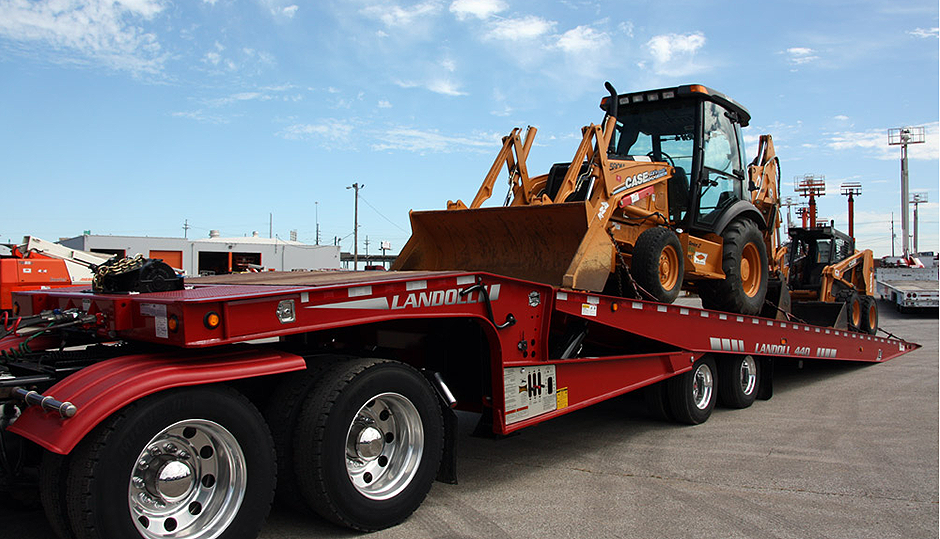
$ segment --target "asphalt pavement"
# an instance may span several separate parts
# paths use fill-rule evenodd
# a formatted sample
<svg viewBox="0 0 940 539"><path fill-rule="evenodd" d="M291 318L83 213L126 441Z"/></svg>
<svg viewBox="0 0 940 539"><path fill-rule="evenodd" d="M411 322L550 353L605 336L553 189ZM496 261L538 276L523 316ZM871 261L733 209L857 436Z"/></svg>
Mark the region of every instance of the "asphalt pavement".
<svg viewBox="0 0 940 539"><path fill-rule="evenodd" d="M754 538L938 538L938 380L940 360L937 313L899 315L881 302L881 326L896 335L921 344L924 348L879 365L813 361L777 363L774 397L741 411L717 408L706 424L685 427L651 419L638 399L625 397L563 416L499 440L470 437L477 416L461 414L458 444L459 485L436 483L422 506L404 524L368 535L369 539L416 538ZM308 515L276 507L262 532L262 539L348 538L361 536ZM0 509L0 536L21 539L53 538L41 510Z"/></svg>

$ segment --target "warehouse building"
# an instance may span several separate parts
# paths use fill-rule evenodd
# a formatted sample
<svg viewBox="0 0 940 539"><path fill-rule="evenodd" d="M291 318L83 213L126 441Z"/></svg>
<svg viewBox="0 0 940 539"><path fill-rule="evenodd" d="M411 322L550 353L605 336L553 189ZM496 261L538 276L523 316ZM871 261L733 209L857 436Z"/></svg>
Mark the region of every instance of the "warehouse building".
<svg viewBox="0 0 940 539"><path fill-rule="evenodd" d="M255 233L249 237L222 238L214 229L208 238L192 240L181 238L98 235L87 234L58 241L63 246L90 252L131 257L139 253L146 257L161 259L175 269L183 271L187 276L210 275L262 270L289 271L322 270L340 270L340 247L331 245L310 245L295 241L287 241L276 238L264 238Z"/></svg>

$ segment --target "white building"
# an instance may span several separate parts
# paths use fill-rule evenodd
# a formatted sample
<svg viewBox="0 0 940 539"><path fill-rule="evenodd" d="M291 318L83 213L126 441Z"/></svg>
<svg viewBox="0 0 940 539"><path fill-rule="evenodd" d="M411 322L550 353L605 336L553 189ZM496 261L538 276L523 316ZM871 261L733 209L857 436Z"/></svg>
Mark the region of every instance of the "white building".
<svg viewBox="0 0 940 539"><path fill-rule="evenodd" d="M309 245L294 241L264 238L255 233L250 237L221 238L217 231L210 231L210 238L192 240L176 238L98 235L84 235L58 241L63 246L95 253L116 254L130 257L139 253L148 258L158 258L189 276L242 272L254 269L285 271L306 270L340 269L340 247L331 245Z"/></svg>

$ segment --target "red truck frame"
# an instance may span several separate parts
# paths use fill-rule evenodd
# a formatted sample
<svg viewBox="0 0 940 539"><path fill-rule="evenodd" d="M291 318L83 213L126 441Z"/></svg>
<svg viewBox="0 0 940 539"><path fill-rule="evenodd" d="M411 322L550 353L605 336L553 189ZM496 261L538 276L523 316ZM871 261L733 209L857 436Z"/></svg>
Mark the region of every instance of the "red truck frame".
<svg viewBox="0 0 940 539"><path fill-rule="evenodd" d="M651 408L664 417L692 425L707 420L716 402L740 409L771 395L774 358L883 362L916 348L914 343L781 319L777 320L579 292L478 272L256 274L224 284L191 283L183 291L98 295L80 287L24 293L14 296L18 317L5 319L6 337L0 340L0 402L3 406L5 447L40 445L41 462L23 458L23 467L38 466L41 497L50 522L60 537L143 537L248 538L257 536L275 494L288 503L312 508L333 522L359 530L376 530L402 522L420 505L435 479L456 482L454 439L457 409L481 413L479 430L502 435L641 388ZM16 470L5 470L7 483L17 483Z"/></svg>

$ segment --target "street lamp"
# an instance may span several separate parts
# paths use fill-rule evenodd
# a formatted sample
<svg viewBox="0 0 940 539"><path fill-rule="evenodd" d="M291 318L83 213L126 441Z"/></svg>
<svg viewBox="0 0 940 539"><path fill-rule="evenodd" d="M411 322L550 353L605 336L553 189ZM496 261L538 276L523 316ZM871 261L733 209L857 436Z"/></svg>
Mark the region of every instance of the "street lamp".
<svg viewBox="0 0 940 539"><path fill-rule="evenodd" d="M355 183L350 186L347 186L346 189L353 189L355 198L354 203L354 271L358 270L358 195L359 189L364 188L364 184L362 185Z"/></svg>

